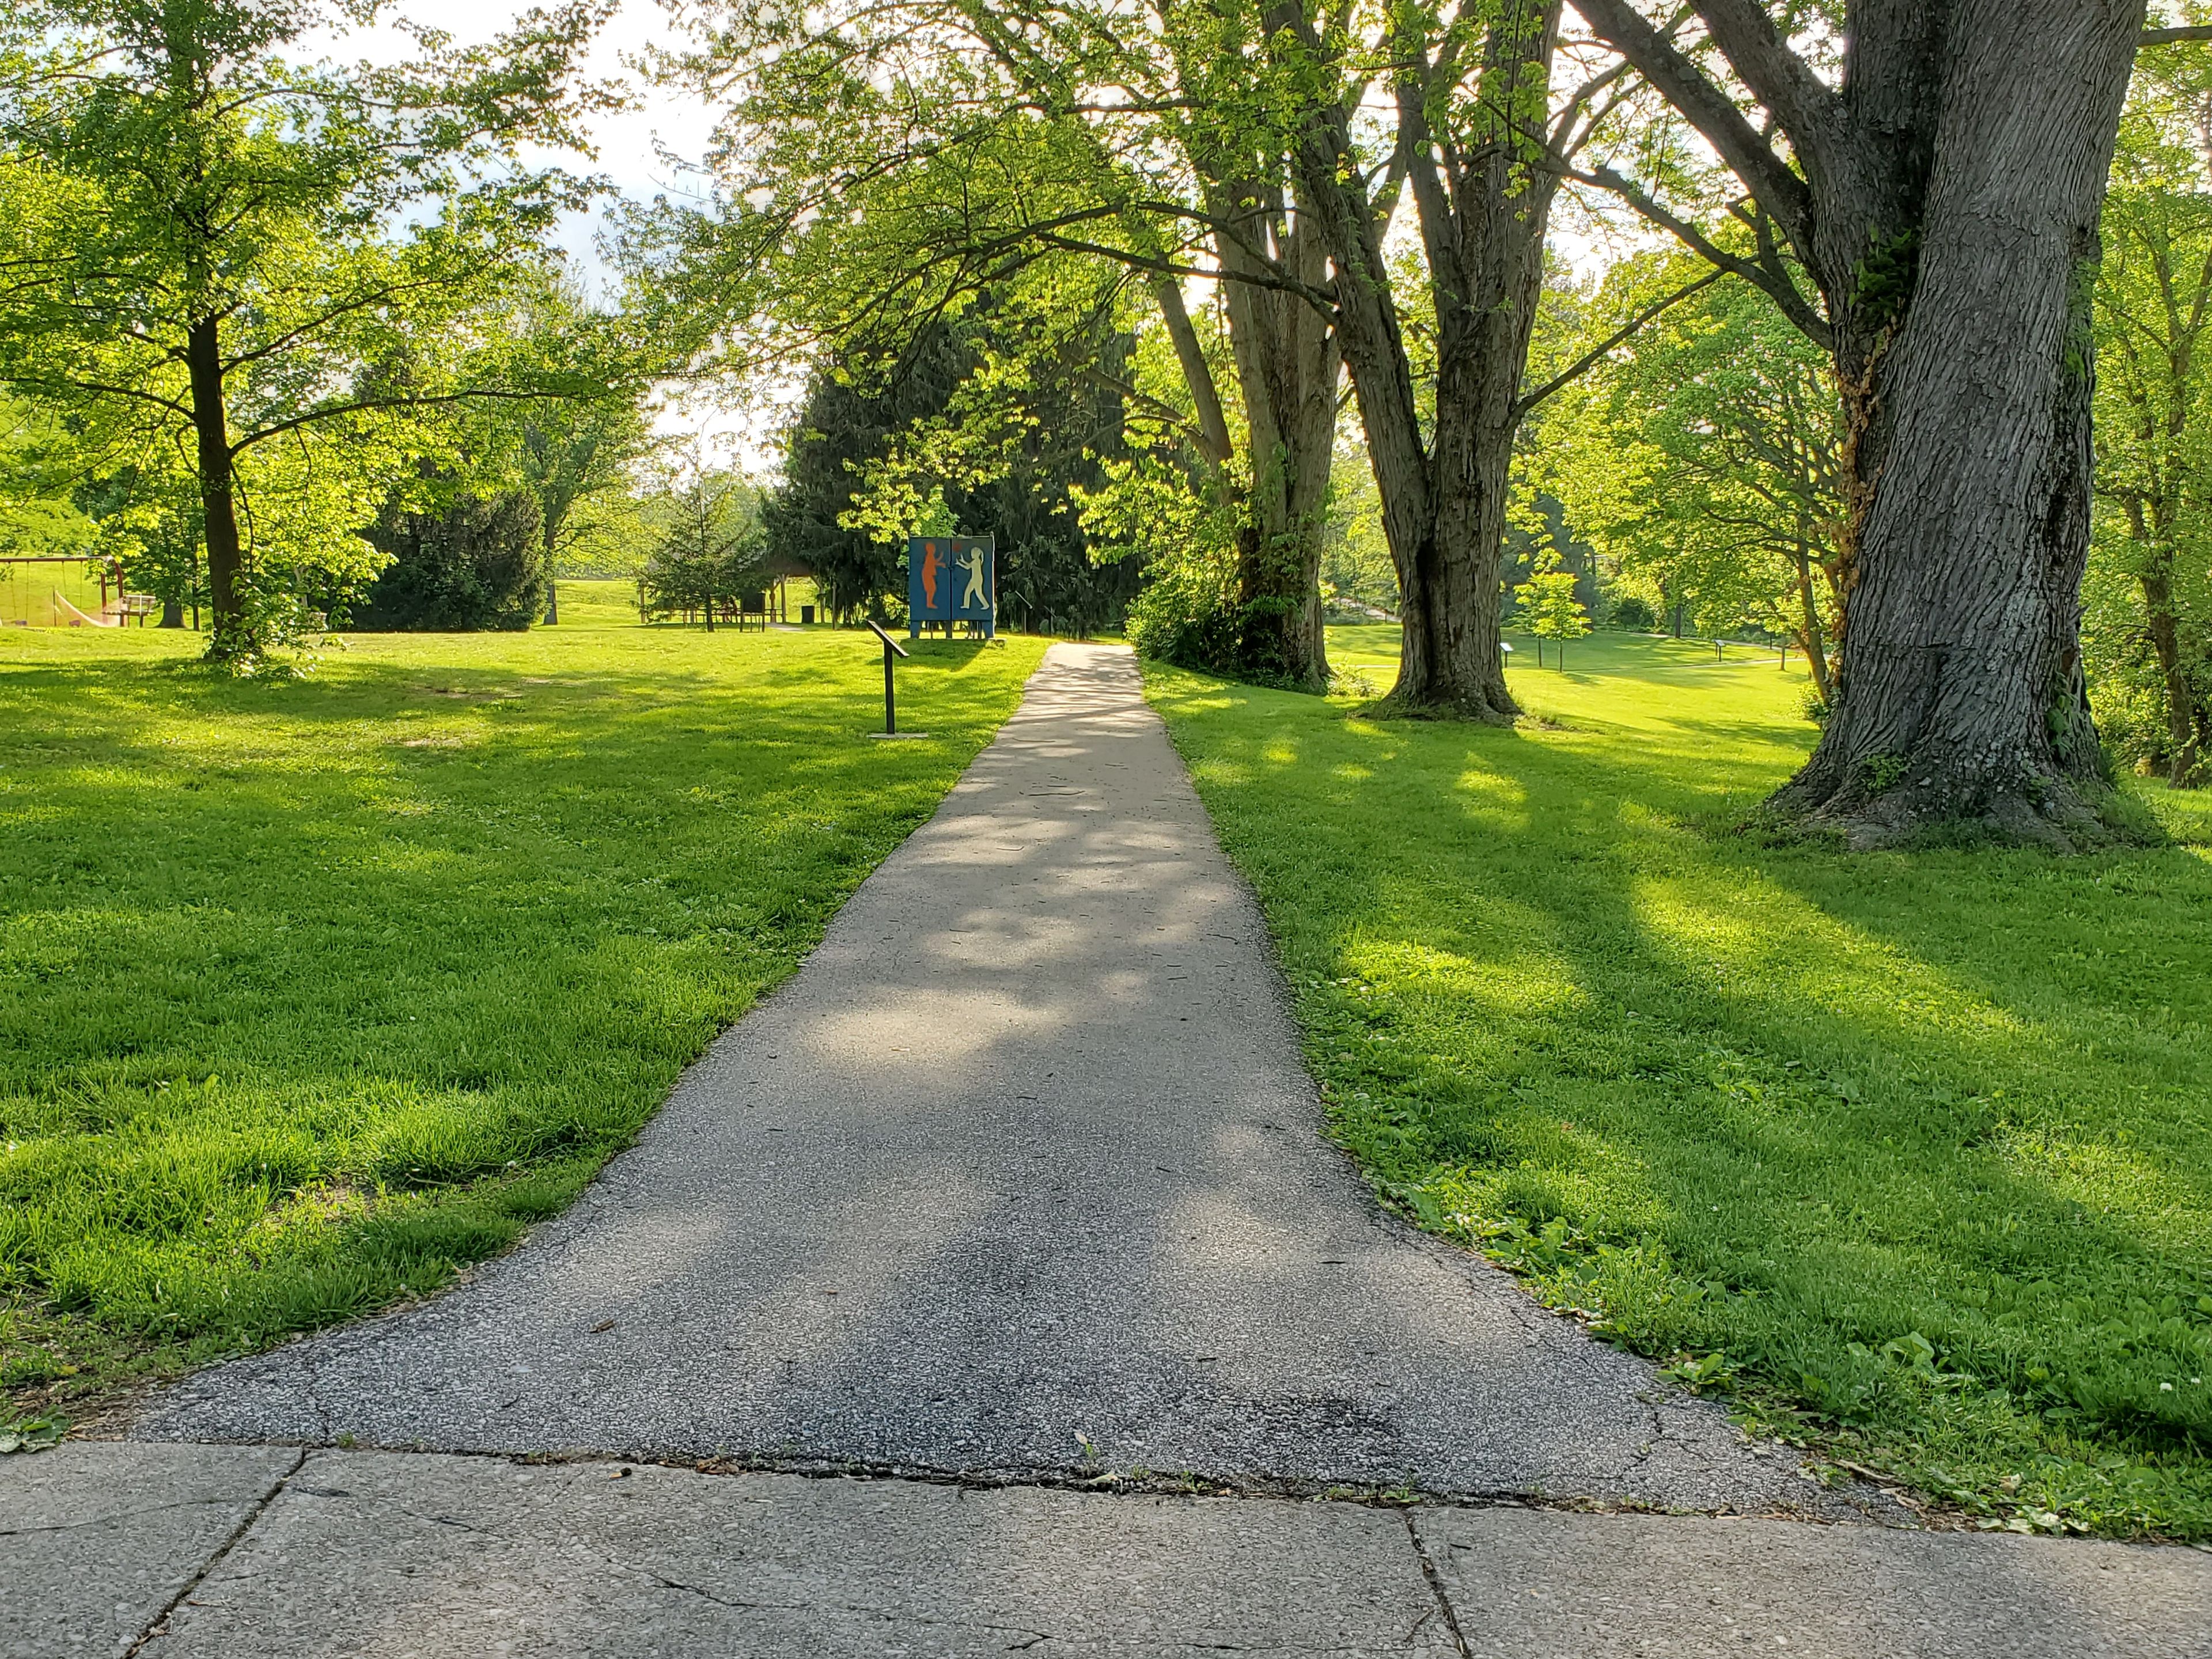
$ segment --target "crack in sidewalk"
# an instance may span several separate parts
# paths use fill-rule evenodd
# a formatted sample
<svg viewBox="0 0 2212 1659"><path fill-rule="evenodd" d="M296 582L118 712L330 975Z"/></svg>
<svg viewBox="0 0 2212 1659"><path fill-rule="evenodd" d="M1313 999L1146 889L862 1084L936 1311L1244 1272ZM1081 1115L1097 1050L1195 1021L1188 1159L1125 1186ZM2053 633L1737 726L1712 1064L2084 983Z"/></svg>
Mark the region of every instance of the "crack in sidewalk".
<svg viewBox="0 0 2212 1659"><path fill-rule="evenodd" d="M1402 1514L1408 1538L1420 1567L1423 1577L1435 1599L1438 1612L1462 1659L1471 1659L1471 1652L1442 1580L1419 1534L1413 1509L1408 1508Z"/></svg>
<svg viewBox="0 0 2212 1659"><path fill-rule="evenodd" d="M0 1528L0 1540L67 1532L106 1526L171 1510L231 1506L241 1500L238 1497L185 1499L112 1510L82 1520L31 1526Z"/></svg>
<svg viewBox="0 0 2212 1659"><path fill-rule="evenodd" d="M125 1652L122 1659L134 1659L156 1638L165 1634L174 1613L206 1580L252 1528L309 1458L309 1451L301 1448L292 1462L193 1576L161 1609Z"/></svg>

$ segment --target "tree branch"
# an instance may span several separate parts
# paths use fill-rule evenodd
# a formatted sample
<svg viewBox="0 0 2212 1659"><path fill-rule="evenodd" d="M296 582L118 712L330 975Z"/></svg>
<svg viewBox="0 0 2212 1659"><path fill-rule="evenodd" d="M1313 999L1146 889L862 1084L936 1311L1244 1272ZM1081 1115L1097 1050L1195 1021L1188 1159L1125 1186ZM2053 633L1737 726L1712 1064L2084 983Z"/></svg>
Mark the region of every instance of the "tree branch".
<svg viewBox="0 0 2212 1659"><path fill-rule="evenodd" d="M1693 0L1693 5L1709 35L1755 99L1771 113L1801 156L1820 162L1832 159L1826 151L1843 139L1849 118L1841 97L1823 82L1783 38L1763 0Z"/></svg>
<svg viewBox="0 0 2212 1659"><path fill-rule="evenodd" d="M250 433L230 444L230 453L233 458L255 445L322 421L369 410L444 407L472 401L520 402L553 400L569 395L544 388L521 390L483 387L460 390L451 393L363 398L333 404L320 405Z"/></svg>
<svg viewBox="0 0 2212 1659"><path fill-rule="evenodd" d="M193 414L189 406L175 399L137 387L78 379L66 375L42 376L29 374L0 375L0 385L9 385L48 392L72 391L117 397L152 404L171 411L190 422Z"/></svg>
<svg viewBox="0 0 2212 1659"><path fill-rule="evenodd" d="M2138 49L2185 42L2212 41L2212 24L2147 28L2138 38Z"/></svg>
<svg viewBox="0 0 2212 1659"><path fill-rule="evenodd" d="M1721 269L1741 277L1772 299L1792 325L1825 349L1833 349L1833 331L1827 321L1812 308L1795 287L1755 261L1723 251L1692 224L1665 209L1650 196L1612 169L1601 167L1588 172L1569 167L1560 169L1565 176L1619 196L1646 219L1668 231L1692 250Z"/></svg>
<svg viewBox="0 0 2212 1659"><path fill-rule="evenodd" d="M1636 314L1631 320L1545 384L1517 398L1512 415L1516 423L1543 400L1582 374L1647 324L1678 303L1716 283L1730 272L1717 267L1703 276Z"/></svg>
<svg viewBox="0 0 2212 1659"><path fill-rule="evenodd" d="M1811 195L1804 180L1778 155L1722 88L1626 0L1577 0L1577 8L1596 36L1624 57L1709 141L1728 166L1783 227L1785 234L1802 252L1810 238ZM1717 7L1700 7L1701 15Z"/></svg>

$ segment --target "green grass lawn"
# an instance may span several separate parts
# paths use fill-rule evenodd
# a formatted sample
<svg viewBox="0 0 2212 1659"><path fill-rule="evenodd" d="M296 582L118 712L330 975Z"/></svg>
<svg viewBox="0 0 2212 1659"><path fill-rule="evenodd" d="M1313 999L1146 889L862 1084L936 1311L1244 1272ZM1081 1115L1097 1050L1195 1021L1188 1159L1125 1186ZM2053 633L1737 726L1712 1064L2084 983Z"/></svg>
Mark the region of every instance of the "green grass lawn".
<svg viewBox="0 0 2212 1659"><path fill-rule="evenodd" d="M1390 1201L1522 1273L1540 1294L1826 1458L1893 1472L1998 1524L2212 1537L2212 814L2198 797L2144 790L2176 845L2061 859L2038 853L1952 850L1857 854L1763 844L1733 830L1810 747L1797 677L1751 650L1603 635L1571 646L1564 673L1516 652L1510 683L1532 718L1513 731L1363 718L1358 703L1270 692L1153 666L1147 681L1232 855L1253 880L1275 931L1336 1133ZM1388 688L1395 629L1333 629L1332 656Z"/></svg>
<svg viewBox="0 0 2212 1659"><path fill-rule="evenodd" d="M1045 641L922 645L902 668L902 722L934 738L888 745L863 735L880 724L880 657L872 636L834 630L766 634L636 627L626 584L564 584L562 627L522 635L356 636L294 684L224 682L191 664L198 638L155 630L7 630L0 635L0 1373L18 1413L58 1406L431 1290L562 1205L658 1105L684 1064L793 966L848 891L934 805L1012 708Z"/></svg>

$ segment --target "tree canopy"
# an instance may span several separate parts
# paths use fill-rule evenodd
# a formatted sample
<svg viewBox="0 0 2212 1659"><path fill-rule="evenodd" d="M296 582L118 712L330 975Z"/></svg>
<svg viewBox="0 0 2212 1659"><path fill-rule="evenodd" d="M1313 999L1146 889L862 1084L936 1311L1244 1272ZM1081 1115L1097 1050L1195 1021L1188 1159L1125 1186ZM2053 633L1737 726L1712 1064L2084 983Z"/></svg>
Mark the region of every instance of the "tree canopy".
<svg viewBox="0 0 2212 1659"><path fill-rule="evenodd" d="M701 0L647 73L710 104L719 125L684 190L618 209L619 306L586 291L552 250L556 223L600 190L546 158L581 154L615 93L581 78L581 57L616 0L562 0L476 46L403 21L405 63L340 65L309 46L385 15L349 0L35 0L0 23L1 533L113 558L171 620L205 605L214 658L250 669L286 638L342 616L393 616L402 562L457 570L531 522L529 557L452 615L557 617L563 561L635 572L665 543L681 489L648 482L660 387L787 403L781 477L763 480L758 556L815 574L838 616L896 611L903 537L923 521L998 538L1008 617L1085 630L1124 618L1142 648L1278 684L1328 685L1327 611L1395 614L1401 641L1391 707L1504 721L1516 714L1498 647L1514 585L1566 571L1586 611L1632 600L1712 630L1748 626L1802 647L1826 722L1808 768L1770 806L1782 818L1875 846L1961 818L2002 837L2069 845L2111 832L2106 749L2193 782L2212 735L2197 337L2206 309L2205 19L2126 0L1802 8L1738 0L1338 7L1188 0ZM1640 237L1563 261L1557 214ZM2017 51L1966 51L2003 28Z"/></svg>
<svg viewBox="0 0 2212 1659"><path fill-rule="evenodd" d="M513 32L475 49L415 27L419 61L388 70L299 64L285 55L314 28L346 23L347 9L303 0L35 0L0 24L0 137L9 151L0 219L0 383L64 412L149 479L181 468L196 481L218 656L251 664L286 632L317 585L372 574L374 556L356 530L379 511L388 482L439 442L433 416L475 400L558 393L574 384L514 360L477 325L544 264L544 235L557 211L585 202L586 187L560 171L526 164L530 146L581 146L580 119L596 100L574 80L575 62L605 8L589 0L527 14Z"/></svg>

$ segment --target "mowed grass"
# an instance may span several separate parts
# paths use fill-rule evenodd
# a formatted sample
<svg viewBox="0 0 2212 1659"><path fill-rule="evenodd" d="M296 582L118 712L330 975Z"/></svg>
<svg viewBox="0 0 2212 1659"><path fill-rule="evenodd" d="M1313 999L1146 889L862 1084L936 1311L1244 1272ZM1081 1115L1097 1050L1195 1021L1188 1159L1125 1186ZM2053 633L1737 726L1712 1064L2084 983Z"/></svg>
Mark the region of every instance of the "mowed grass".
<svg viewBox="0 0 2212 1659"><path fill-rule="evenodd" d="M151 630L0 633L0 1367L17 1413L41 1410L428 1291L559 1208L656 1108L686 1060L793 967L861 877L925 817L1013 706L1044 642L922 645L901 669L902 720L932 740L882 744L880 656L872 635L639 629L618 585L564 585L562 627L522 635L357 636L295 684L225 683L191 663L198 639Z"/></svg>
<svg viewBox="0 0 2212 1659"><path fill-rule="evenodd" d="M2197 796L2143 792L2178 844L2079 857L1968 849L1859 854L1765 843L1735 829L1810 747L1797 677L1752 651L1607 635L1571 645L1564 673L1517 652L1510 682L1531 717L1516 730L1365 718L1356 702L1279 694L1152 667L1147 681L1231 854L1255 884L1278 938L1334 1131L1385 1196L1422 1223L1513 1266L1541 1296L1807 1447L1813 1468L1885 1470L1996 1525L2212 1538L2212 815ZM1331 653L1387 687L1395 629L1334 629Z"/></svg>

